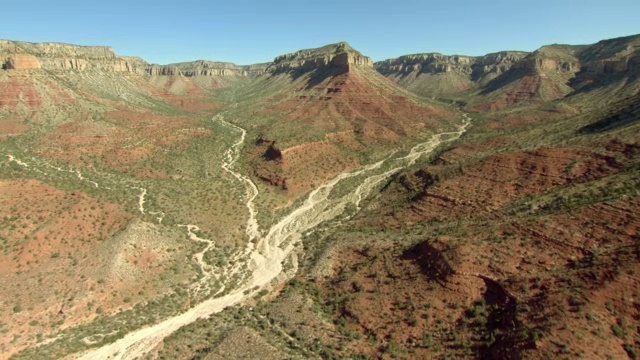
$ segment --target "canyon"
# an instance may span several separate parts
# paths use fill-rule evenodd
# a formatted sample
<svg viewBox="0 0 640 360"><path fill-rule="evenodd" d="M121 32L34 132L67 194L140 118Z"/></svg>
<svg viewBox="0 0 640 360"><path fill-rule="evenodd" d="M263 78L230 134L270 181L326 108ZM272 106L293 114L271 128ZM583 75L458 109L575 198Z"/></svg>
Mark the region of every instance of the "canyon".
<svg viewBox="0 0 640 360"><path fill-rule="evenodd" d="M45 358L453 358L535 359L540 358L635 358L640 342L635 326L638 318L638 201L640 138L640 34L586 45L546 45L533 52L507 51L480 56L417 54L376 62L344 42L284 54L265 64L244 65L204 60L164 65L150 64L141 58L117 55L110 47L0 40L0 236L2 273L0 357L22 359Z"/></svg>

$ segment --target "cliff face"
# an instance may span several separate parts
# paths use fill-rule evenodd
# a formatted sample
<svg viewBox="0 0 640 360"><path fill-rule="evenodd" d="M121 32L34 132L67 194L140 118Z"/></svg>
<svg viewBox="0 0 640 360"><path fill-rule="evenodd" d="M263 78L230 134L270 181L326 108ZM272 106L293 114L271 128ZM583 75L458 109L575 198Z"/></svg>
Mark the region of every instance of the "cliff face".
<svg viewBox="0 0 640 360"><path fill-rule="evenodd" d="M434 73L439 73L455 71L462 73L469 74L472 72L471 65L474 61L474 57L462 56L448 56L436 53L429 53L425 54L417 54L402 56L398 58L377 62L375 64L376 70L384 75L396 74L397 73L408 74L413 72Z"/></svg>
<svg viewBox="0 0 640 360"><path fill-rule="evenodd" d="M232 63L207 61L202 60L197 61L164 65L151 65L146 68L146 74L151 76L170 75L180 75L188 77L201 76L238 76L259 75L265 73L268 64L261 64L242 66L237 65Z"/></svg>
<svg viewBox="0 0 640 360"><path fill-rule="evenodd" d="M32 55L28 54L15 54L8 57L3 67L5 69L23 70L30 69L38 69L41 67L40 63L36 57Z"/></svg>
<svg viewBox="0 0 640 360"><path fill-rule="evenodd" d="M82 46L58 43L34 43L0 40L0 62L5 70L45 69L51 71L86 71L90 70L109 71L139 75L156 76L235 76L258 75L264 73L268 64L261 64L245 66L240 66L230 63L205 61L201 60L192 62L163 65L149 64L139 57L123 56L117 56L112 48L104 46Z"/></svg>
<svg viewBox="0 0 640 360"><path fill-rule="evenodd" d="M32 43L0 40L0 61L4 62L3 68L9 70L37 69L39 68L52 71L81 70L95 69L96 70L122 72L142 74L147 64L143 59L132 57L118 57L110 47L102 46L82 46L58 43Z"/></svg>
<svg viewBox="0 0 640 360"><path fill-rule="evenodd" d="M409 90L424 96L458 97L463 96L467 102L479 104L479 109L485 107L493 109L524 102L552 100L577 91L587 91L605 83L619 82L627 95L633 92L633 84L640 71L640 35L604 40L592 45L562 45L556 44L544 46L531 53L510 51L495 53L477 57L463 56L448 56L436 53L431 53L408 55L375 63L375 70Z"/></svg>
<svg viewBox="0 0 640 360"><path fill-rule="evenodd" d="M538 70L548 70L569 72L573 72L577 71L580 67L580 62L564 62L552 59L538 58L534 57L524 59L520 62L514 65L514 69L521 69L533 71Z"/></svg>
<svg viewBox="0 0 640 360"><path fill-rule="evenodd" d="M434 53L408 55L375 63L375 68L378 72L402 86L418 94L429 97L436 96L451 96L483 85L498 76L507 71L527 54L523 52L500 52L477 57L456 55L450 56Z"/></svg>
<svg viewBox="0 0 640 360"><path fill-rule="evenodd" d="M572 74L580 70L581 63L578 57L579 53L586 47L584 46L555 45L544 46L528 55L512 66L515 71L519 69L532 72L539 71L548 71L568 73Z"/></svg>
<svg viewBox="0 0 640 360"><path fill-rule="evenodd" d="M501 52L478 57L464 56L457 55L449 56L436 53L417 54L402 56L398 58L381 61L375 63L376 70L386 76L402 75L406 76L413 73L416 75L424 73L431 74L447 73L454 72L467 75L472 79L479 79L489 74L499 74L507 70L527 54L523 52Z"/></svg>
<svg viewBox="0 0 640 360"><path fill-rule="evenodd" d="M323 68L331 67L345 69L352 67L372 68L373 64L372 60L355 50L347 42L343 42L313 49L307 49L279 56L275 58L272 64L267 67L267 71L271 73L278 73L294 71L308 71Z"/></svg>

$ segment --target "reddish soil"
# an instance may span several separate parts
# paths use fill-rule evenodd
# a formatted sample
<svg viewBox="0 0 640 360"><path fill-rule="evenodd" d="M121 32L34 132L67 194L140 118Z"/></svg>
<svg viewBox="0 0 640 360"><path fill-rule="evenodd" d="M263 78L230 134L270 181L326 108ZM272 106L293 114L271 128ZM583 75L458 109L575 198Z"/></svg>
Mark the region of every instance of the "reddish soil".
<svg viewBox="0 0 640 360"><path fill-rule="evenodd" d="M524 76L508 85L508 89L506 93L486 102L472 106L471 110L483 112L491 112L500 110L513 105L522 104L540 104L547 101L556 99L566 95L558 85L544 74L530 75Z"/></svg>
<svg viewBox="0 0 640 360"><path fill-rule="evenodd" d="M457 170L459 174L452 175L442 174L447 178L417 195L411 203L410 211L397 214L396 218L406 221L458 217L464 217L484 213L493 212L517 198L539 193L556 186L586 182L617 172L623 167L615 157L625 155L617 153L604 154L585 149L544 148L529 152L508 153L491 156L480 163L471 167ZM470 187L474 189L474 196L471 198L466 195Z"/></svg>
<svg viewBox="0 0 640 360"><path fill-rule="evenodd" d="M73 94L68 90L63 88L57 83L48 78L38 70L33 71L7 72L0 72L0 107L10 110L25 110L31 112L41 110L47 110L42 106L50 103L59 105L75 104L76 100Z"/></svg>
<svg viewBox="0 0 640 360"><path fill-rule="evenodd" d="M92 292L103 264L95 264L96 247L122 229L132 217L118 205L98 201L81 192L66 192L34 180L2 180L0 184L0 236L4 250L0 255L0 270L4 275L0 285L4 310L0 314L0 321L5 324L12 324L9 331L0 335L0 344L6 349L16 350L35 339L36 333L46 334L62 325L68 326L94 314L85 307L88 302L97 300L101 295ZM18 333L20 337L17 342L11 342ZM104 308L109 309L107 301Z"/></svg>
<svg viewBox="0 0 640 360"><path fill-rule="evenodd" d="M468 341L477 346L477 334L457 329L467 316L465 312L475 303L482 301L490 287L480 277L459 275L454 272L464 273L468 255L445 245L447 238L437 243L421 243L409 249L396 245L357 245L336 249L332 252L333 276L315 282L322 291L322 298L335 309L334 317L339 331L353 337L354 332L369 341L356 341L346 348L343 355L361 353L376 357L388 358L393 351L393 344L401 344L410 347L410 358L430 358L442 354L443 350L452 355L463 356L466 349L455 349L452 333L458 332L456 341Z"/></svg>
<svg viewBox="0 0 640 360"><path fill-rule="evenodd" d="M7 118L0 120L0 138L2 138L19 135L24 132L28 131L31 127L22 123L18 118Z"/></svg>
<svg viewBox="0 0 640 360"><path fill-rule="evenodd" d="M140 165L162 146L171 146L182 142L194 137L204 137L212 135L209 129L197 126L197 121L193 118L189 117L167 116L149 112L119 111L111 111L103 114L105 121L92 121L86 113L86 118L64 123L41 138L34 150L37 154L53 159L72 164L82 164L85 158L95 159L114 169L132 173L139 176L165 176L162 169L153 169Z"/></svg>
<svg viewBox="0 0 640 360"><path fill-rule="evenodd" d="M626 358L629 349L640 344L636 326L639 313L640 277L639 247L640 221L636 215L640 206L640 198L636 195L613 201L602 200L583 205L562 205L541 209L533 207L523 213L510 210L509 206L515 200L542 194L551 189L577 189L626 171L640 151L638 143L613 140L591 148L544 148L529 152L505 153L488 157L473 166L439 173L436 166L398 180L388 188L374 211L380 215L361 216L358 222L380 228L405 229L405 233L436 233L438 224L447 224L447 237L430 235L428 240L408 249L402 246L380 251L374 245L357 247L350 251L334 251L331 258L338 270L322 286L328 297L342 299L335 317L346 323L346 327L367 336L381 336L387 347L374 348L361 342L353 342L349 351L360 350L373 356L387 356L390 338L412 359L442 355L429 346L429 350L415 335L421 332L436 334L433 325L419 317L410 321L400 320L423 312L424 304L458 302L462 310L448 318L438 331L450 334L445 328L455 329L455 339L444 336L445 353L459 357L514 358ZM495 293L496 289L503 293L503 300L497 301L484 296L487 314L480 323L470 317L479 299L478 292ZM391 312L387 303L401 303L401 299L412 299L413 304ZM387 282L388 288L382 288L378 279L398 268L403 268ZM405 262L407 253L419 251L417 264ZM415 195L406 198L405 205L389 207L400 202L396 192ZM423 288L435 280L440 285ZM462 348L474 350L466 353L456 352Z"/></svg>
<svg viewBox="0 0 640 360"><path fill-rule="evenodd" d="M503 226L504 231L520 241L523 255L519 264L496 266L494 272L502 269L509 287L515 291L523 307L530 310L522 315L522 321L528 325L533 336L534 347L527 352L526 358L571 358L580 357L594 359L610 356L614 358L625 358L624 344L638 344L639 339L635 327L638 317L638 297L640 293L640 279L636 276L640 270L637 245L640 222L635 215L640 205L640 198L619 201L599 203L580 208L570 214L557 214Z"/></svg>
<svg viewBox="0 0 640 360"><path fill-rule="evenodd" d="M460 144L460 145L439 154L434 162L441 164L454 164L458 162L482 153L484 151L489 151L489 150L502 148L513 144L514 140L513 136L496 136L479 143L465 142Z"/></svg>
<svg viewBox="0 0 640 360"><path fill-rule="evenodd" d="M453 115L449 110L415 102L406 97L394 94L395 85L361 70L355 69L347 72L315 75L294 82L299 95L291 97L275 97L268 101L264 115L283 114L288 127L276 130L269 127L265 135L284 145L281 158L277 161L256 161L254 168L257 176L269 183L280 186L285 182L290 196L302 195L315 184L320 183L359 164L359 155L368 151L370 145L376 144L377 148L391 147L416 134L441 127L445 119L451 119ZM266 149L258 148L253 151L253 158L260 158ZM320 140L304 142L295 139L308 137Z"/></svg>
<svg viewBox="0 0 640 360"><path fill-rule="evenodd" d="M168 269L185 258L187 245L181 244L181 240L160 232L153 226L136 220L119 205L95 199L79 191L66 192L34 180L1 180L0 185L0 246L5 250L0 255L0 272L4 274L0 282L0 301L5 305L0 312L0 322L4 324L0 339L3 358L27 346L34 346L39 335L45 337L60 330L88 322L97 317L129 309L139 302L160 297L171 291L172 281L185 281L195 273L187 270L178 275Z"/></svg>
<svg viewBox="0 0 640 360"><path fill-rule="evenodd" d="M19 73L21 74L13 74L10 76L3 76L0 79L0 107L7 108L12 110L17 108L21 104L30 109L36 109L41 105L42 101L41 97L28 74Z"/></svg>
<svg viewBox="0 0 640 360"><path fill-rule="evenodd" d="M257 177L268 183L286 190L289 196L296 197L305 193L340 173L358 165L357 159L350 155L342 153L338 143L326 140L301 144L280 151L280 157L254 165L254 171ZM257 146L254 151L254 157L264 156L269 150L269 145L265 143L261 146ZM310 164L314 167L309 168Z"/></svg>
<svg viewBox="0 0 640 360"><path fill-rule="evenodd" d="M305 94L284 100L267 108L266 113L277 113L286 112L288 121L302 121L316 128L324 129L328 126L334 127L349 122L348 127L362 137L379 140L397 140L398 136L412 134L424 128L433 128L440 125L439 121L451 114L444 110L424 104L419 104L403 96L393 94L387 89L377 84L367 77L367 74L356 71L351 71L345 73L329 76L309 89L298 89ZM273 103L274 99L268 102Z"/></svg>
<svg viewBox="0 0 640 360"><path fill-rule="evenodd" d="M172 104L182 111L195 112L197 113L210 111L220 107L220 103L211 102L210 97L203 88L196 84L190 78L178 77L180 79L172 78L164 84L162 88L157 87L150 84L146 86L147 91L153 96L164 100ZM219 87L215 79L211 79L213 89Z"/></svg>
<svg viewBox="0 0 640 360"><path fill-rule="evenodd" d="M46 94L52 103L57 105L64 104L72 104L77 103L77 99L74 96L69 90L61 88L60 85L53 81L47 80L46 82L47 90Z"/></svg>

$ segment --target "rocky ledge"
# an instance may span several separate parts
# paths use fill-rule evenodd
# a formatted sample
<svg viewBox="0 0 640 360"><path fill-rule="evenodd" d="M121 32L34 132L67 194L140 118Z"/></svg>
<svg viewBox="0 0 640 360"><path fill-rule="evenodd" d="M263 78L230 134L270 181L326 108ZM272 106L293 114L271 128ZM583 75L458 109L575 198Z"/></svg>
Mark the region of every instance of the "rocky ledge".
<svg viewBox="0 0 640 360"><path fill-rule="evenodd" d="M125 57L117 56L111 47L103 46L82 46L59 43L34 43L0 40L0 62L3 62L3 69L10 70L42 69L54 71L98 69L99 70L142 74L147 64L144 60L136 57Z"/></svg>
<svg viewBox="0 0 640 360"><path fill-rule="evenodd" d="M526 52L509 51L489 54L479 57L455 55L445 55L438 53L428 53L407 55L374 63L377 71L386 76L391 75L407 75L413 73L428 73L433 74L455 72L471 76L473 78L478 78L484 75L492 73L497 75L506 71L512 66L526 56Z"/></svg>
<svg viewBox="0 0 640 360"><path fill-rule="evenodd" d="M353 67L373 68L373 64L372 60L354 49L347 42L338 43L312 49L306 49L276 57L273 62L267 69L268 72L274 73L278 73L294 71L308 71L317 69L330 67L346 69Z"/></svg>
<svg viewBox="0 0 640 360"><path fill-rule="evenodd" d="M201 60L197 61L164 65L151 65L146 68L146 73L151 76L174 75L180 75L188 77L199 76L236 76L259 75L265 73L266 69L269 64L259 64L242 66L226 62L217 62Z"/></svg>
<svg viewBox="0 0 640 360"><path fill-rule="evenodd" d="M124 73L146 76L233 76L258 75L264 73L269 64L260 64L244 66L240 66L230 63L206 61L202 60L175 64L163 65L149 64L139 57L123 56L117 56L111 47L103 46L82 46L59 43L33 43L14 41L0 40L0 63L3 70L19 70L42 69L52 71L88 71L93 70Z"/></svg>
<svg viewBox="0 0 640 360"><path fill-rule="evenodd" d="M12 70L17 70L40 69L41 67L40 63L35 56L28 54L13 54L7 58L5 63L3 65L3 69Z"/></svg>

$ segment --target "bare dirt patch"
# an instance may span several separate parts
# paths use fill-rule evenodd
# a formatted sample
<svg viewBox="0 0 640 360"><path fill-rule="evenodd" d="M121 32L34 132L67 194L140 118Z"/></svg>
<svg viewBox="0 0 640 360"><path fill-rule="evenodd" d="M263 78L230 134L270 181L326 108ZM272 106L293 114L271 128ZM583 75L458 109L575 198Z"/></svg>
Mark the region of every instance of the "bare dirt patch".
<svg viewBox="0 0 640 360"><path fill-rule="evenodd" d="M22 123L18 118L8 118L0 120L0 139L2 138L19 135L29 130L31 127L27 125Z"/></svg>

